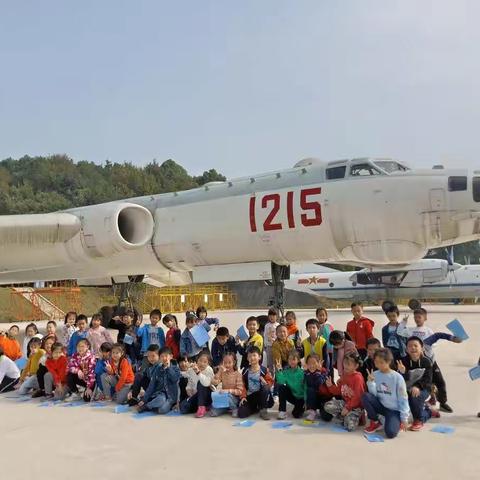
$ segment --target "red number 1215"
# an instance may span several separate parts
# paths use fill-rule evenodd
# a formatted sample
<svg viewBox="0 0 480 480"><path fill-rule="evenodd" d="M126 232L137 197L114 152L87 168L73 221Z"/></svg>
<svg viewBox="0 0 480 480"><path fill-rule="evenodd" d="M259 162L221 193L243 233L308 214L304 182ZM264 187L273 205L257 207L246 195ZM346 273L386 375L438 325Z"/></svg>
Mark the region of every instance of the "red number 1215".
<svg viewBox="0 0 480 480"><path fill-rule="evenodd" d="M321 187L305 189L300 191L300 198L298 199L302 212L300 216L301 225L307 227L320 225L322 221L321 205L319 201L310 199L312 196L321 194ZM273 193L262 196L260 204L262 209L269 211L263 223L263 231L270 231L283 230L284 224L277 216L280 210L282 199L280 193ZM295 228L296 224L294 213L294 205L295 197L293 191L288 191L286 195L287 224L290 229ZM256 209L256 197L251 197L249 206L250 226L251 232L257 232Z"/></svg>

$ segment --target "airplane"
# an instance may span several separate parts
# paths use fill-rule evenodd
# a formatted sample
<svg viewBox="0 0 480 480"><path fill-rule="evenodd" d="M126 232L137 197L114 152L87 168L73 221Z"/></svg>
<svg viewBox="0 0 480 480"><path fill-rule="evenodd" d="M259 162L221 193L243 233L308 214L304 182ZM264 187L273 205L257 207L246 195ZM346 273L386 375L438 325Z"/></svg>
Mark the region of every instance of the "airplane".
<svg viewBox="0 0 480 480"><path fill-rule="evenodd" d="M466 298L475 298L480 296L480 265L460 265L449 260L433 259L424 259L412 264L395 268L384 268L380 267L368 268L355 271L322 270L315 265L312 273L306 270L302 273L293 274L289 280L285 281L285 289L290 290L301 291L330 299L358 301L383 301L381 307L385 310L394 303L396 299L410 299L408 303L412 310L421 306L420 299L448 299L456 301Z"/></svg>
<svg viewBox="0 0 480 480"><path fill-rule="evenodd" d="M289 274L289 264L300 261L342 263L358 266L390 266L407 265L422 259L430 249L480 239L480 172L463 169L412 169L404 163L390 159L356 158L327 162L315 159L303 159L292 168L220 182L213 182L192 190L144 196L50 213L0 216L0 284L75 279L82 285L105 285L142 281L147 277L161 285L183 285L192 283L269 279L278 287Z"/></svg>

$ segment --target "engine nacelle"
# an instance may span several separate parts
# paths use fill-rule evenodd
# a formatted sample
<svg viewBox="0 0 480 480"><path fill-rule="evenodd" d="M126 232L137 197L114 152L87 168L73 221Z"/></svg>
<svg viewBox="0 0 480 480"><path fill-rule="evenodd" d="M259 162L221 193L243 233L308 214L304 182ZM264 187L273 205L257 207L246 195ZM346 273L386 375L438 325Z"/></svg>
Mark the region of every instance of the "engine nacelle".
<svg viewBox="0 0 480 480"><path fill-rule="evenodd" d="M154 231L154 220L149 210L139 205L128 203L113 203L79 209L73 212L79 216L82 225L81 236L85 249L90 256L97 257L106 257L122 251L143 248L151 239Z"/></svg>

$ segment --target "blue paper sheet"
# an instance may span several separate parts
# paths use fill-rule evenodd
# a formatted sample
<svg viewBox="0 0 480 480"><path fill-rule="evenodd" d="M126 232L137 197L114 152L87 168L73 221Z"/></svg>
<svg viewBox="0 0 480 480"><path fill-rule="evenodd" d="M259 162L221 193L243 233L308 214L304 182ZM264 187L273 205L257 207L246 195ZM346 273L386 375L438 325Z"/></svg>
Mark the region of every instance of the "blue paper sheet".
<svg viewBox="0 0 480 480"><path fill-rule="evenodd" d="M446 325L449 330L451 331L453 335L459 338L464 341L468 339L469 337L462 325L458 319L454 319Z"/></svg>
<svg viewBox="0 0 480 480"><path fill-rule="evenodd" d="M146 411L141 413L138 412L133 414L132 417L133 418L137 420L141 420L142 419L151 417L159 415L154 412L150 411Z"/></svg>
<svg viewBox="0 0 480 480"><path fill-rule="evenodd" d="M364 437L370 442L375 443L379 443L384 442L384 438L380 435L374 433L372 434L364 433Z"/></svg>
<svg viewBox="0 0 480 480"><path fill-rule="evenodd" d="M91 402L90 405L93 408L103 408L107 407L108 404L105 402Z"/></svg>
<svg viewBox="0 0 480 480"><path fill-rule="evenodd" d="M242 325L242 326L238 328L237 333L238 338L239 336L240 341L246 341L249 337L249 335L245 327L245 326Z"/></svg>
<svg viewBox="0 0 480 480"><path fill-rule="evenodd" d="M64 407L78 407L87 405L89 403L82 401L74 401L72 402L67 402L62 404L61 406Z"/></svg>
<svg viewBox="0 0 480 480"><path fill-rule="evenodd" d="M455 428L450 426L444 425L435 425L431 430L432 432L446 434L451 434L455 432Z"/></svg>
<svg viewBox="0 0 480 480"><path fill-rule="evenodd" d="M130 411L130 409L129 405L117 405L114 410L115 413L118 414L122 413L126 413Z"/></svg>
<svg viewBox="0 0 480 480"><path fill-rule="evenodd" d="M24 357L18 358L20 359L15 360L15 363L19 369L19 370L23 370L27 364L27 359Z"/></svg>
<svg viewBox="0 0 480 480"><path fill-rule="evenodd" d="M211 396L212 398L212 404L214 408L228 408L229 406L229 394L227 393L213 392Z"/></svg>
<svg viewBox="0 0 480 480"><path fill-rule="evenodd" d="M23 397L16 397L15 400L17 402L23 403L24 402L30 401L33 399L29 396L25 396Z"/></svg>
<svg viewBox="0 0 480 480"><path fill-rule="evenodd" d="M39 404L38 407L52 407L56 405L60 404L63 402L60 400L46 400L48 401L44 401Z"/></svg>
<svg viewBox="0 0 480 480"><path fill-rule="evenodd" d="M292 427L293 423L288 421L276 421L272 423L271 426L274 429L287 429L291 427Z"/></svg>
<svg viewBox="0 0 480 480"><path fill-rule="evenodd" d="M470 378L472 381L480 379L480 365L477 365L469 370L469 374Z"/></svg>
<svg viewBox="0 0 480 480"><path fill-rule="evenodd" d="M126 334L124 337L123 342L125 344L131 345L133 344L135 339L130 335Z"/></svg>
<svg viewBox="0 0 480 480"><path fill-rule="evenodd" d="M191 333L198 347L202 347L209 342L209 337L208 333L205 328L201 325L196 325L190 329L190 333Z"/></svg>
<svg viewBox="0 0 480 480"><path fill-rule="evenodd" d="M253 420L242 420L233 424L234 427L240 427L245 428L252 427L255 423L255 421Z"/></svg>
<svg viewBox="0 0 480 480"><path fill-rule="evenodd" d="M349 431L345 429L345 428L339 425L331 425L330 428L331 431L339 433L345 433Z"/></svg>

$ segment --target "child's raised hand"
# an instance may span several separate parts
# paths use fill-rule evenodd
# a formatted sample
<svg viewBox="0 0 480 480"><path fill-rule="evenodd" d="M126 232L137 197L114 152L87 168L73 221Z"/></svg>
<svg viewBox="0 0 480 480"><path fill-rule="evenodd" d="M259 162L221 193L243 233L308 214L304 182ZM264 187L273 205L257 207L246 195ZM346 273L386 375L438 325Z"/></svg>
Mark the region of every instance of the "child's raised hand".
<svg viewBox="0 0 480 480"><path fill-rule="evenodd" d="M331 378L329 376L325 382L326 386L330 388L331 387L333 386L333 383Z"/></svg>
<svg viewBox="0 0 480 480"><path fill-rule="evenodd" d="M191 367L193 371L197 374L198 374L200 370L199 369L198 365L197 364L193 364Z"/></svg>
<svg viewBox="0 0 480 480"><path fill-rule="evenodd" d="M278 370L282 370L282 365L281 360L277 359L275 362L275 368Z"/></svg>
<svg viewBox="0 0 480 480"><path fill-rule="evenodd" d="M106 365L106 369L107 373L111 375L112 373L113 375L113 370L110 364L108 362Z"/></svg>
<svg viewBox="0 0 480 480"><path fill-rule="evenodd" d="M373 369L368 370L367 368L367 373L368 375L367 380L370 382L374 382L375 378L373 373Z"/></svg>
<svg viewBox="0 0 480 480"><path fill-rule="evenodd" d="M402 320L403 322L407 322L409 317L409 314L405 314Z"/></svg>
<svg viewBox="0 0 480 480"><path fill-rule="evenodd" d="M398 360L397 363L397 369L399 373L404 374L406 372L406 368L402 361L400 360Z"/></svg>
<svg viewBox="0 0 480 480"><path fill-rule="evenodd" d="M412 386L411 393L412 397L416 398L417 397L420 395L420 390L419 388L414 386L413 388Z"/></svg>

